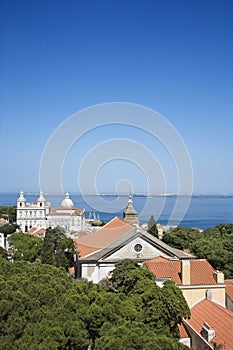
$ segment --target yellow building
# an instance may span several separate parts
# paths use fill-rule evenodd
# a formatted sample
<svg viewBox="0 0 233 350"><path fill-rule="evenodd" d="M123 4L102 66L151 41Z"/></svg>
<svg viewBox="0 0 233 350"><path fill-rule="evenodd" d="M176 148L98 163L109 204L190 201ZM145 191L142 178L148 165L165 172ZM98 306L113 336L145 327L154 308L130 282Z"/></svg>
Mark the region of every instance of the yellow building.
<svg viewBox="0 0 233 350"><path fill-rule="evenodd" d="M222 272L214 270L214 269L206 259L174 259L162 257L158 257L156 258L145 262L144 266L148 268L156 277L156 282L161 283L168 278L175 282L177 286L181 289L189 307L191 307L207 297L225 308L225 291L224 276Z"/></svg>

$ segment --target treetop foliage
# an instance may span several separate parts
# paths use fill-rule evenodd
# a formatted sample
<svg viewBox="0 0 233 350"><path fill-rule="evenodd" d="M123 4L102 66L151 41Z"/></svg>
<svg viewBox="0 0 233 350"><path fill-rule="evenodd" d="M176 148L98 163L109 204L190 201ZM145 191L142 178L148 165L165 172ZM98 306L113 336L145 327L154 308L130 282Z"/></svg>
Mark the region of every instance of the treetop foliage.
<svg viewBox="0 0 233 350"><path fill-rule="evenodd" d="M58 267L64 267L67 271L69 267L73 266L74 262L73 256L75 252L74 241L66 236L63 229L59 227L55 227L54 229L49 228L46 230L45 237L43 240L30 234L26 234L21 232L16 232L9 236L8 240L12 257L14 261L22 260L30 262L40 261L44 264L49 264Z"/></svg>
<svg viewBox="0 0 233 350"><path fill-rule="evenodd" d="M203 258L207 259L214 268L223 272L226 278L233 278L233 224L226 225L222 224L213 228L209 228L202 232L196 229L178 227L170 232L165 232L163 236L163 241L173 247L184 250L187 250L195 255L199 258Z"/></svg>
<svg viewBox="0 0 233 350"><path fill-rule="evenodd" d="M148 225L148 229L147 231L155 237L158 238L158 231L156 222L153 215L152 215L149 220Z"/></svg>
<svg viewBox="0 0 233 350"><path fill-rule="evenodd" d="M31 350L38 349L45 350L49 349L54 350L120 349L170 350L187 349L178 343L177 324L181 322L182 317L189 317L189 310L180 290L172 283L165 284L163 288L158 288L149 272L130 261L122 261L113 272L113 278L108 287L104 285L96 285L91 282L74 280L66 273L65 269L38 262L29 262L22 260L17 260L12 263L0 257L0 350ZM124 271L128 277L122 278Z"/></svg>
<svg viewBox="0 0 233 350"><path fill-rule="evenodd" d="M19 227L19 225L15 224L3 224L5 225L1 225L0 228L0 232L4 234L5 235L9 235L15 232Z"/></svg>
<svg viewBox="0 0 233 350"><path fill-rule="evenodd" d="M15 223L16 221L16 210L17 212L16 206L0 206L0 218L8 219L9 221L9 223Z"/></svg>

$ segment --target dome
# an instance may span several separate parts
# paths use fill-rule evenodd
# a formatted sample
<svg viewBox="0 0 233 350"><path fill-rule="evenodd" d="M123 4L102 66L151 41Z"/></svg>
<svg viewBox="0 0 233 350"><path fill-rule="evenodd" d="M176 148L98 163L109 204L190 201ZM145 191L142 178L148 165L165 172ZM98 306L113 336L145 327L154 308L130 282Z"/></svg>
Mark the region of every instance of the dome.
<svg viewBox="0 0 233 350"><path fill-rule="evenodd" d="M63 201L61 203L61 207L64 208L73 208L74 205L73 202L69 197L69 193L66 193L65 199L63 199Z"/></svg>

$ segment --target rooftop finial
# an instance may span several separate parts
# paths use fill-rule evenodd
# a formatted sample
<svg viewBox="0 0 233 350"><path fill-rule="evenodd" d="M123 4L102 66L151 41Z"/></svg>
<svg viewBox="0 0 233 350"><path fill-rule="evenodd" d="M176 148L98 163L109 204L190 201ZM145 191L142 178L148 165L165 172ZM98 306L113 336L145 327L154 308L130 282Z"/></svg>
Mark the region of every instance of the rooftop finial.
<svg viewBox="0 0 233 350"><path fill-rule="evenodd" d="M127 207L123 213L123 218L128 222L138 224L139 222L138 218L137 217L137 212L134 208L133 206L132 193L130 192L129 196L128 203Z"/></svg>

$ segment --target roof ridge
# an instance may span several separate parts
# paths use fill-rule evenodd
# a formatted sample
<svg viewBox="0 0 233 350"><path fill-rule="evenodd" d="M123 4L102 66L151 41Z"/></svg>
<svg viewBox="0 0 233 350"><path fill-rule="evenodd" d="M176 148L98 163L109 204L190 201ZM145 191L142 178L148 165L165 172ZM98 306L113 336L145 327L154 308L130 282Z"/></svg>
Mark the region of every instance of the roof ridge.
<svg viewBox="0 0 233 350"><path fill-rule="evenodd" d="M210 302L214 304L214 305L225 313L229 315L229 316L233 318L233 311L232 311L228 309L213 301L209 300Z"/></svg>
<svg viewBox="0 0 233 350"><path fill-rule="evenodd" d="M113 218L102 227L103 228L107 227L113 222L115 221L113 220L117 220L116 219L120 221L126 226L132 226L130 227L135 228L135 226L127 222L123 219L118 217L119 216L116 216Z"/></svg>
<svg viewBox="0 0 233 350"><path fill-rule="evenodd" d="M204 302L210 303L217 307L217 308L221 310L228 315L233 318L233 313L232 311L217 303L213 301L206 298L201 300L200 301L191 307L191 310L195 307Z"/></svg>

